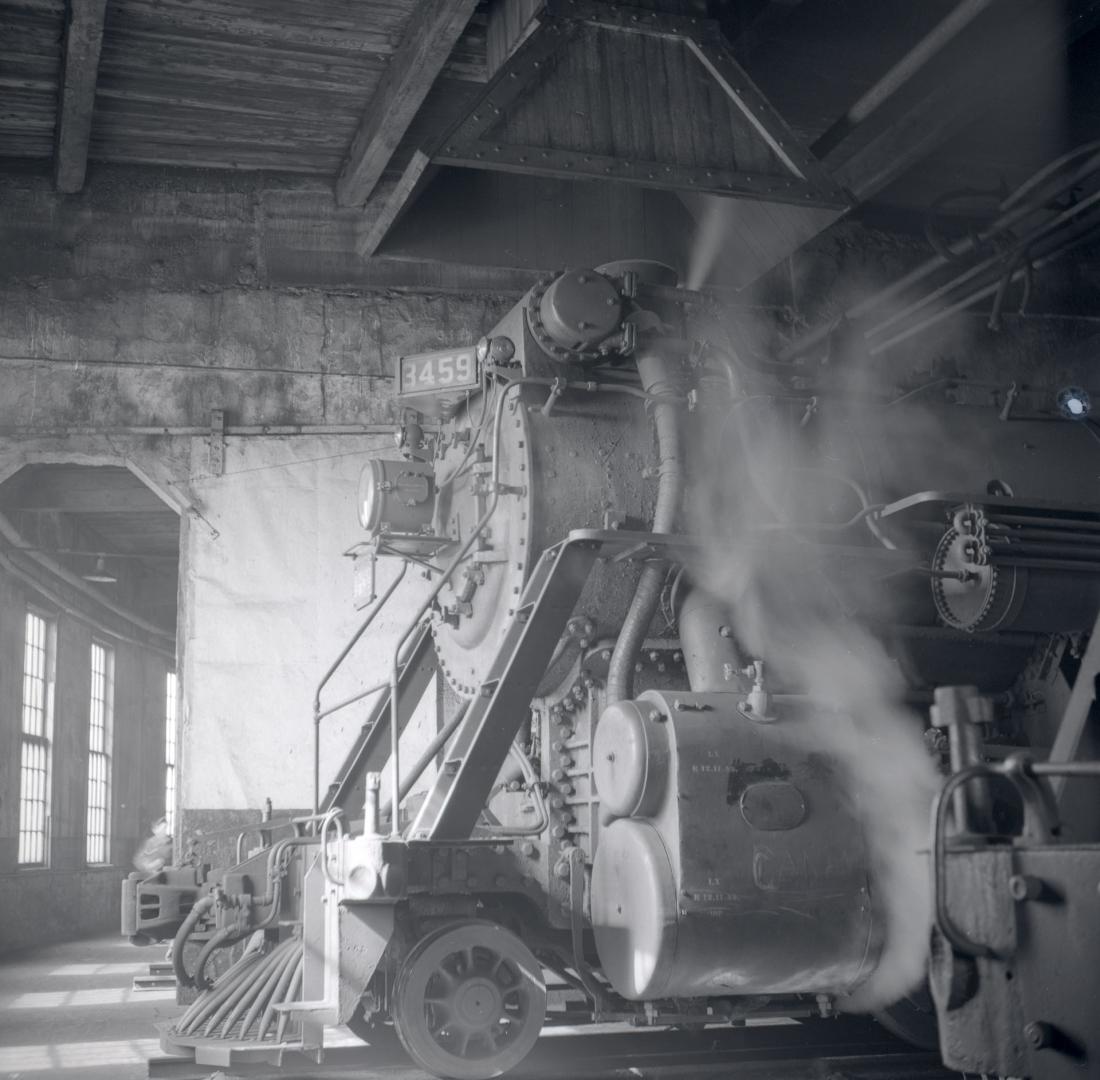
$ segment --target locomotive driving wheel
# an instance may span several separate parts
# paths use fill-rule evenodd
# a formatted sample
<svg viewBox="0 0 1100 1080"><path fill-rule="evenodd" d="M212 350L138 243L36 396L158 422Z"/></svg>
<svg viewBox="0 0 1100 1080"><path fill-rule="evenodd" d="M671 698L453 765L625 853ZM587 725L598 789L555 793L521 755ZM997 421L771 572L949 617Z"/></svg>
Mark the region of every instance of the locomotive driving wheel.
<svg viewBox="0 0 1100 1080"><path fill-rule="evenodd" d="M501 1075L518 1064L534 1046L545 1017L546 995L540 964L519 937L494 923L475 921L444 927L421 940L405 960L395 984L392 1012L396 1030L406 1050L420 1067L438 1076L467 1080L482 1080Z"/></svg>

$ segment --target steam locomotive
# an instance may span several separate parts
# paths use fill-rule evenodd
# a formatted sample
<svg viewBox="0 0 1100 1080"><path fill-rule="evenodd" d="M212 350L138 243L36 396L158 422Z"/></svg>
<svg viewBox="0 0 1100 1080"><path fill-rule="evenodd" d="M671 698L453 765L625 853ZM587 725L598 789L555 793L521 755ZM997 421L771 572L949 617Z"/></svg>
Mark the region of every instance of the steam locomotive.
<svg viewBox="0 0 1100 1080"><path fill-rule="evenodd" d="M929 890L928 813L935 802L950 851L935 850L946 874L960 845L1010 852L1034 819L1035 766L1021 752L1054 742L1055 684L1100 608L1100 512L1081 502L1081 477L1069 467L1092 441L1079 424L1007 419L997 409L815 393L754 362L724 338L720 318L660 264L627 262L559 273L537 284L479 344L399 359L397 452L366 463L360 488L361 573L388 580L359 633L400 589L405 567L423 571L431 587L393 650L388 686L373 697L366 725L310 816L265 831L264 847L217 871L184 866L130 878L123 891L125 932L173 939L176 978L195 998L165 1040L169 1048L203 1054L321 1047L325 1024L345 1023L369 1040L391 1025L416 1063L439 1077L485 1078L517 1066L547 1023L579 1018L695 1027L776 1015L813 1022L841 1010L867 1011L921 1046L973 1005L1002 955L961 953L939 925L947 901ZM401 738L434 675L448 687L432 737L414 753ZM946 771L984 768L946 801L937 794ZM927 988L930 931L933 938L932 1000Z"/></svg>

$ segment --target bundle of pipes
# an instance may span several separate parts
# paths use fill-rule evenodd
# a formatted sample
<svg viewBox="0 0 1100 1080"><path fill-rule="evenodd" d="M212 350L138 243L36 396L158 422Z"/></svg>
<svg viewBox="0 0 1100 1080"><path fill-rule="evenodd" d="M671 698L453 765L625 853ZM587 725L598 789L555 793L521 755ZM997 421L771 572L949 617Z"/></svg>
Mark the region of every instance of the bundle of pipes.
<svg viewBox="0 0 1100 1080"><path fill-rule="evenodd" d="M266 952L264 944L246 949L244 955L219 978L210 989L196 998L174 1028L177 1035L263 1040L270 1034L276 1042L284 1042L291 1014L276 1007L280 1004L298 999L303 975L304 951L302 940L297 936L288 938Z"/></svg>
<svg viewBox="0 0 1100 1080"><path fill-rule="evenodd" d="M937 253L897 281L851 306L837 319L785 346L778 358L786 363L826 347L838 325L858 323L869 355L876 356L966 308L993 297L990 326L997 329L1009 287L1018 282L1024 283L1020 310L1027 304L1033 274L1070 250L1100 235L1100 141L1091 141L1078 147L1045 166L997 204L997 216L987 227L967 234L948 245L933 242ZM906 294L947 268L951 270L936 287L906 302Z"/></svg>

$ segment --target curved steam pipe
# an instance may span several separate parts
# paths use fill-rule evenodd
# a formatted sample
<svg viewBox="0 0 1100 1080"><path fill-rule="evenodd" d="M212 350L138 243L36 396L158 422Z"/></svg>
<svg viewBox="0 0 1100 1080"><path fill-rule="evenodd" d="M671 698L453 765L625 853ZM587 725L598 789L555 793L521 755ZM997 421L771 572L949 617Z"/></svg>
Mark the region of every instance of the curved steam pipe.
<svg viewBox="0 0 1100 1080"><path fill-rule="evenodd" d="M193 976L185 970L183 956L184 947L199 921L215 905L215 898L211 893L198 900L188 913L174 937L171 952L173 973L179 985L186 988L192 988L196 985Z"/></svg>
<svg viewBox="0 0 1100 1080"><path fill-rule="evenodd" d="M652 529L656 533L672 532L680 506L683 488L683 464L676 401L680 400L670 384L670 366L660 343L652 342L638 351L637 366L644 393L655 398L653 417L657 438L659 480ZM644 567L610 660L607 683L607 704L631 697L633 690L633 677L636 658L658 606L666 569L663 564L649 564Z"/></svg>

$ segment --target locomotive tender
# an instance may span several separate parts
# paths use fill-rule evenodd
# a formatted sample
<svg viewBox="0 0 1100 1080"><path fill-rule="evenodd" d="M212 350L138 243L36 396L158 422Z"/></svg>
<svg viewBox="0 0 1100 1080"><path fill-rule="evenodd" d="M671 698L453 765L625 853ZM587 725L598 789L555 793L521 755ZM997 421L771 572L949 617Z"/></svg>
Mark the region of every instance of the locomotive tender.
<svg viewBox="0 0 1100 1080"><path fill-rule="evenodd" d="M392 673L338 776L284 836L267 822L263 849L215 872L182 866L126 883L124 929L173 940L178 981L199 992L165 1043L223 1063L227 1049L276 1058L281 1047L321 1048L324 1024L346 1023L368 1039L390 1022L418 1065L442 1077L494 1077L522 1061L545 1023L580 1017L686 1027L774 1015L814 1020L841 1010L870 1010L914 1042L936 1042L935 1012L924 988L932 910L926 828L941 772L1054 741L1047 699L1063 654L1097 617L1100 513L1082 503L1073 471L1050 469L1091 442L1077 424L1003 419L996 409L812 395L742 360L668 268L638 261L560 273L536 285L477 346L400 359L398 453L365 466L358 505L367 540L360 569L391 578L359 634L412 570L426 574L431 590L393 650ZM400 738L434 673L449 687L435 736L413 761ZM987 776L969 798L990 816L983 831L1015 836L1028 807ZM946 696L936 688L965 683L998 702L984 713L975 694ZM956 830L974 809L954 795Z"/></svg>

